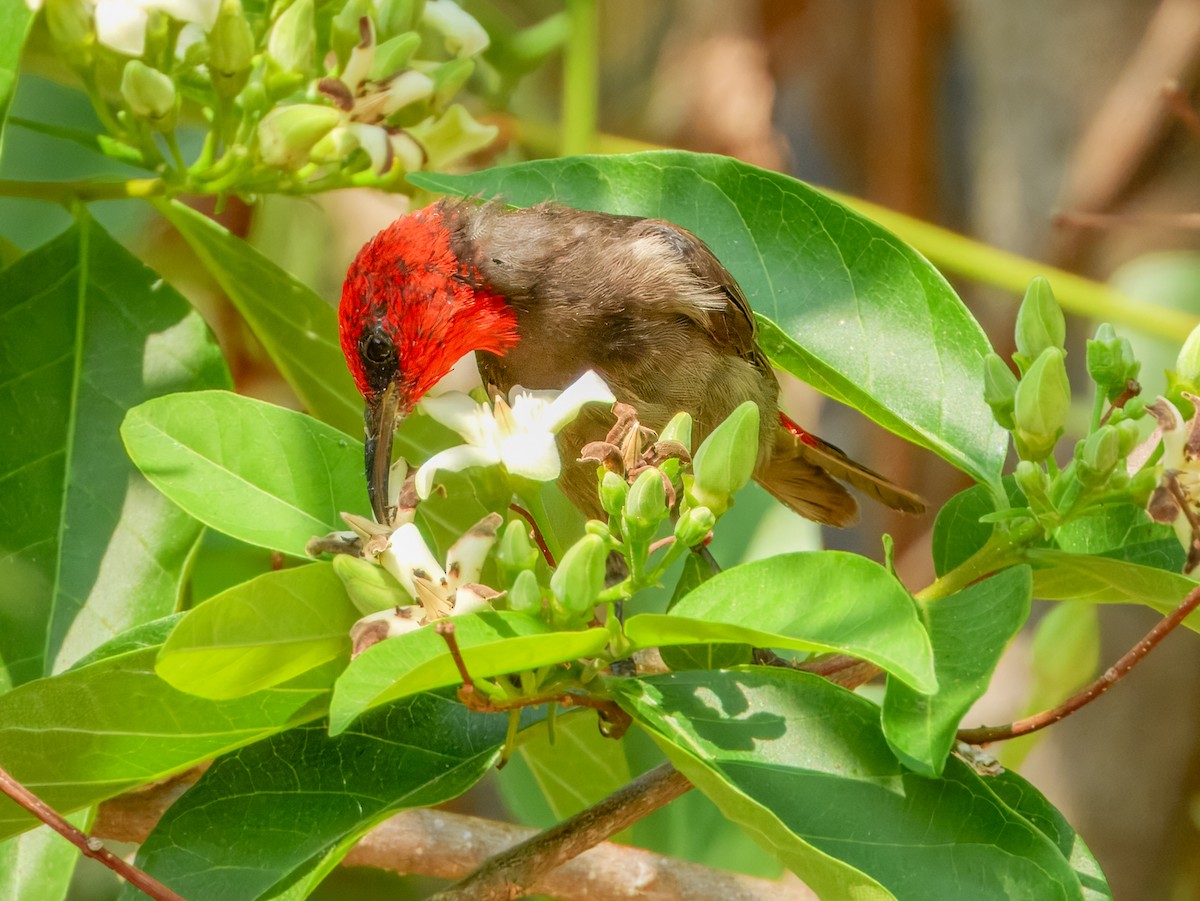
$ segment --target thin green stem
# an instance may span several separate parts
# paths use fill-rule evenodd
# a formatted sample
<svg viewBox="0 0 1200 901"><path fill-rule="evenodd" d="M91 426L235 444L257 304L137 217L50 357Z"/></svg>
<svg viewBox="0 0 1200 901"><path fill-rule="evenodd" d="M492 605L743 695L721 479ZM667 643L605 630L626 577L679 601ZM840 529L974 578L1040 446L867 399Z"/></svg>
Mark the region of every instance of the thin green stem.
<svg viewBox="0 0 1200 901"><path fill-rule="evenodd" d="M167 184L161 178L141 178L122 181L78 180L74 181L52 181L48 182L0 179L0 196L36 199L68 206L78 202L126 199L141 199L163 196L169 194Z"/></svg>
<svg viewBox="0 0 1200 901"><path fill-rule="evenodd" d="M1020 562L1024 550L1029 543L1041 536L1043 530L1036 522L1028 521L1006 529L1002 527L996 529L985 545L965 561L917 593L915 597L922 601L936 601L962 590L977 581L1001 569Z"/></svg>
<svg viewBox="0 0 1200 901"><path fill-rule="evenodd" d="M1104 407L1106 399L1104 393L1097 387L1094 398L1092 413L1090 420L1089 435L1097 431L1103 419Z"/></svg>
<svg viewBox="0 0 1200 901"><path fill-rule="evenodd" d="M563 123L561 153L567 155L586 153L592 150L597 129L599 78L599 43L598 10L596 0L567 0L566 9L570 24L564 52Z"/></svg>

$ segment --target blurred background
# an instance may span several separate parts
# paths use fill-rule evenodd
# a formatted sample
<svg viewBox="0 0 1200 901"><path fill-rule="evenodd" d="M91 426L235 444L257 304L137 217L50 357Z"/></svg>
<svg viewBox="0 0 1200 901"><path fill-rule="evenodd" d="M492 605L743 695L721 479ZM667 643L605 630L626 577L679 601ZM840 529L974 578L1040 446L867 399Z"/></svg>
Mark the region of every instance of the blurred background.
<svg viewBox="0 0 1200 901"><path fill-rule="evenodd" d="M1134 298L1200 313L1200 130L1185 115L1200 69L1200 0L598 0L596 8L600 150L657 145L726 154L956 230L1005 250L1113 284ZM1200 646L1193 634L1178 634L1100 703L1006 754L1059 807L1096 853L1119 899L1200 899ZM275 198L263 205L228 204L220 220L334 302L348 261L367 238L406 209L409 198L342 191L310 200ZM287 390L174 231L126 203L97 204L97 217L198 302L226 347L241 391L287 403ZM750 528L723 550L723 562L823 543L882 558L882 534L895 538L898 573L914 591L932 580L928 538L934 515L911 519L868 508L858 530L823 534L753 493L738 505ZM501 126L501 138L463 169L559 154L563 70L558 53L523 69L509 60L508 76L481 90L476 115ZM969 483L947 465L799 386L788 386L788 404L795 417L857 458L925 495L934 510ZM11 128L0 175L10 178L79 178L111 165L19 128ZM967 723L1008 721L1026 711L1038 681L1029 650L1040 609L1001 665L992 690ZM1087 668L1108 666L1152 625L1156 616L1144 608L1105 607L1078 631ZM562 18L561 0L463 0L493 35L491 54L513 53L519 31ZM95 127L87 102L48 79L24 78L13 111L79 127ZM46 204L0 200L0 235L20 248L32 248L68 224L66 214ZM1018 296L954 279L1002 355L1008 355ZM769 873L773 866L741 839L700 835L678 853L716 864ZM423 891L384 874L348 870L333 877L318 897L349 898ZM1159 392L1179 345L1117 327L1136 342L1147 395ZM500 797L521 794L519 774L464 803L493 814ZM1069 317L1071 362L1081 367L1083 342L1096 323ZM30 65L53 77L51 62L38 60L36 33ZM1163 95L1168 82L1179 86L1174 101Z"/></svg>

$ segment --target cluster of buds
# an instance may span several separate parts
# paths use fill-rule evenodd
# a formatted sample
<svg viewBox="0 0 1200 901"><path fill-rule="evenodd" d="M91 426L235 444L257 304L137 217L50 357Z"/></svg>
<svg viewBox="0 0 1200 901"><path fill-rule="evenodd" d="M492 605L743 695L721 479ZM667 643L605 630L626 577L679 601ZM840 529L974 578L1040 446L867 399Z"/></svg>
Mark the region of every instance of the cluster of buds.
<svg viewBox="0 0 1200 901"><path fill-rule="evenodd" d="M1030 284L1018 314L1015 333L1017 374L995 353L984 361L984 397L998 422L1011 432L1019 461L1013 476L1029 504L1028 511L1050 531L1093 504L1121 495L1132 496L1144 503L1153 487L1154 474L1147 466L1138 424L1147 412L1137 380L1140 368L1128 340L1117 336L1109 324L1099 325L1094 338L1087 341L1086 368L1095 390L1094 412L1087 434L1075 443L1071 460L1060 469L1053 453L1064 431L1071 408L1071 388L1066 369L1065 320L1048 282L1040 277Z"/></svg>
<svg viewBox="0 0 1200 901"><path fill-rule="evenodd" d="M116 141L105 141L106 151L181 181L180 190L287 190L291 185L398 184L403 173L424 167L441 168L492 143L498 129L480 124L455 98L473 74L490 38L478 22L452 0L346 0L334 16L320 15L314 0L275 3L270 14L243 6L242 0L26 0L35 9L42 5L57 56L77 71ZM182 158L173 136L183 102L198 104L211 132L200 156L190 164ZM165 133L172 158L165 159L154 133Z"/></svg>

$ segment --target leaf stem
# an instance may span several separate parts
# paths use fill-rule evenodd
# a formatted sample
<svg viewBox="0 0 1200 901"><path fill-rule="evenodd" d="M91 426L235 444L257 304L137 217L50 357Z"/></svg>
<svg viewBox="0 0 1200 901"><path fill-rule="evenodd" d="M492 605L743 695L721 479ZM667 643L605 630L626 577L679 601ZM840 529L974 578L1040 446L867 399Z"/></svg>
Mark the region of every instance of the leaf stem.
<svg viewBox="0 0 1200 901"><path fill-rule="evenodd" d="M120 181L82 180L68 181L33 181L0 179L0 196L34 199L52 202L68 207L76 203L109 200L149 198L168 194L166 182L159 178L139 178Z"/></svg>
<svg viewBox="0 0 1200 901"><path fill-rule="evenodd" d="M561 141L561 155L585 153L592 151L597 128L598 98L599 46L598 9L596 0L567 0L566 9L569 20L569 27L564 53L563 96L563 125Z"/></svg>
<svg viewBox="0 0 1200 901"><path fill-rule="evenodd" d="M957 592L996 571L1020 562L1025 546L1042 535L1042 528L1036 521L1028 520L1008 528L1000 527L996 528L986 543L966 560L914 595L919 600L927 602L939 600Z"/></svg>

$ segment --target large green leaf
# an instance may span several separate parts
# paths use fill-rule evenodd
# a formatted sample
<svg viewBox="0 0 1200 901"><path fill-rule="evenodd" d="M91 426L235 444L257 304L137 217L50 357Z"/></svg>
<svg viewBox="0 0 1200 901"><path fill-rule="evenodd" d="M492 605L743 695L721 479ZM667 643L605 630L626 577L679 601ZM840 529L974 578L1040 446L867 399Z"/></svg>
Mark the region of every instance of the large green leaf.
<svg viewBox="0 0 1200 901"><path fill-rule="evenodd" d="M293 886L311 888L341 859L354 842L377 823L403 809L437 804L454 798L476 783L495 761L506 734L508 716L473 714L447 695L421 694L366 714L352 731L331 739L322 723L293 729L219 759L164 817L142 846L136 863L191 901L248 901ZM129 887L123 897L133 901L140 896Z"/></svg>
<svg viewBox="0 0 1200 901"><path fill-rule="evenodd" d="M774 362L835 399L855 407L891 431L931 449L981 482L998 480L1008 439L982 400L982 361L990 346L985 335L942 276L919 254L876 224L799 181L725 157L666 151L638 154L544 160L460 176L424 173L410 176L421 187L463 195L498 196L520 207L551 199L584 209L663 218L693 231L708 244L736 278L759 317L761 345Z"/></svg>
<svg viewBox="0 0 1200 901"><path fill-rule="evenodd" d="M954 757L940 779L908 772L893 756L880 730L877 706L812 674L778 669L749 668L739 671L680 674L622 681L616 689L624 708L656 737L678 767L731 817L780 854L791 869L824 898L979 899L1046 901L1083 898L1078 875L1057 843L994 792L987 781Z"/></svg>
<svg viewBox="0 0 1200 901"><path fill-rule="evenodd" d="M933 695L923 694L898 681L890 680L883 708L883 731L893 750L906 765L928 776L941 774L961 718L986 689L1001 653L1029 616L1032 581L1029 566L1012 567L943 599L919 604L933 647L938 689Z"/></svg>
<svg viewBox="0 0 1200 901"><path fill-rule="evenodd" d="M463 682L444 639L430 626L376 643L353 660L336 683L330 706L330 732L337 736L364 712L387 701ZM518 612L491 612L454 618L457 642L471 677L484 678L525 670L531 670L597 654L607 644L608 634L602 627L575 631L554 631L544 621Z"/></svg>
<svg viewBox="0 0 1200 901"><path fill-rule="evenodd" d="M109 657L53 677L30 682L0 696L0 765L61 813L89 806L129 789L181 771L213 757L323 715L332 671L316 670L274 688L232 701L211 701L174 690L154 673L155 647ZM0 798L0 839L36 825L37 820L6 798Z"/></svg>
<svg viewBox="0 0 1200 901"><path fill-rule="evenodd" d="M153 397L175 391L226 385L230 379L218 348L200 317L173 291L90 220L84 221L0 272L0 419L6 429L0 449L0 520L6 524L0 554L0 654L17 684L66 667L104 640L130 626L170 612L177 601L185 565L199 538L200 526L146 483L123 453L117 428L127 409Z"/></svg>
<svg viewBox="0 0 1200 901"><path fill-rule="evenodd" d="M34 14L26 0L0 0L0 151L3 147L3 129L18 80L19 62L24 43L33 20Z"/></svg>
<svg viewBox="0 0 1200 901"><path fill-rule="evenodd" d="M1165 614L1179 605L1190 591L1200 587L1200 583L1181 574L1106 556L1075 554L1048 548L1028 550L1026 557L1034 566L1033 597L1047 600L1074 600L1092 603L1134 603L1143 604ZM1184 619L1184 625L1200 632L1200 611Z"/></svg>
<svg viewBox="0 0 1200 901"><path fill-rule="evenodd" d="M347 368L339 344L336 312L330 304L245 242L205 216L175 201L159 201L158 210L177 228L238 309L293 389L313 415L351 435L360 435L363 427L363 404Z"/></svg>
<svg viewBox="0 0 1200 901"><path fill-rule="evenodd" d="M632 617L626 624L626 633L636 647L717 642L743 642L758 646L849 654L874 663L923 692L934 692L937 686L928 636L918 617L915 603L905 588L881 566L862 556L843 552L827 551L786 554L746 564L719 573L683 597L666 615L643 614Z"/></svg>
<svg viewBox="0 0 1200 901"><path fill-rule="evenodd" d="M195 392L155 399L130 411L120 430L130 457L157 488L182 508L211 527L246 542L304 557L307 540L345 526L338 515L342 511L365 513L367 508L362 469L362 444L312 417L228 392Z"/></svg>
<svg viewBox="0 0 1200 901"><path fill-rule="evenodd" d="M350 659L349 630L360 615L347 597L341 583L328 563L315 564L269 573L229 589L188 613L173 631L161 650L156 667L157 674L179 690L213 699L237 698L279 684L335 658Z"/></svg>
<svg viewBox="0 0 1200 901"><path fill-rule="evenodd" d="M0 897L12 901L57 901L66 897L80 854L77 848L48 826L43 826L0 843ZM77 827L85 829L89 811L82 811L69 818Z"/></svg>

